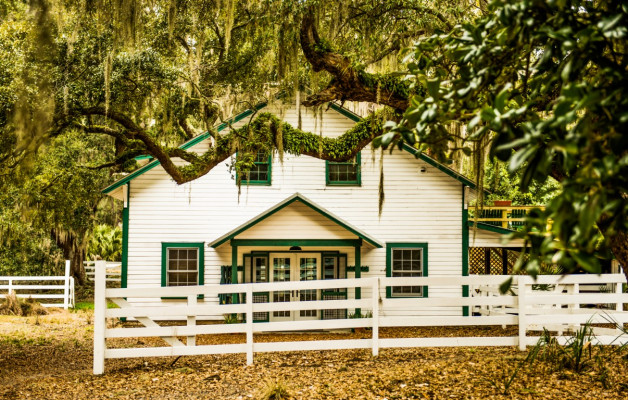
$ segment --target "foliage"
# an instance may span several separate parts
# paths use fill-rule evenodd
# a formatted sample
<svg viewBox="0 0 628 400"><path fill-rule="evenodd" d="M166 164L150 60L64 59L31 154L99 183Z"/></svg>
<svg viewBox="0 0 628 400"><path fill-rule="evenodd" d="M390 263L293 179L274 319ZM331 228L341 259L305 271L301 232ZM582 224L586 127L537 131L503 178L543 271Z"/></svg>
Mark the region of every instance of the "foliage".
<svg viewBox="0 0 628 400"><path fill-rule="evenodd" d="M112 227L108 225L97 225L93 231L88 247L88 254L91 259L97 259L111 261L120 261L122 252L122 231L120 227Z"/></svg>
<svg viewBox="0 0 628 400"><path fill-rule="evenodd" d="M0 315L13 315L20 316L43 315L47 315L48 313L47 309L31 298L23 299L17 297L15 293L12 293L5 296L4 300L0 304Z"/></svg>
<svg viewBox="0 0 628 400"><path fill-rule="evenodd" d="M261 393L261 400L284 400L292 398L289 391L287 386L282 379L267 379Z"/></svg>
<svg viewBox="0 0 628 400"><path fill-rule="evenodd" d="M495 200L512 200L512 205L544 205L551 201L557 193L559 189L559 185L552 177L542 184L536 181L532 182L528 190L521 190L519 183L521 178L521 171L518 170L511 174L507 168L507 164L496 159L492 160L488 159L484 167L484 183L483 187L491 191L484 199L488 201Z"/></svg>
<svg viewBox="0 0 628 400"><path fill-rule="evenodd" d="M223 314L224 323L227 324L236 324L241 323L238 314Z"/></svg>
<svg viewBox="0 0 628 400"><path fill-rule="evenodd" d="M383 146L400 142L421 143L420 149L430 148L441 159L450 155L447 143L459 140L446 128L453 120L467 123L463 151L470 153L472 148L482 148L490 143L490 156L508 162L508 171L520 173L519 185L524 192L536 185L544 185L550 175L560 182L560 191L547 205L546 209L530 215L522 231L514 236L523 238L531 245L532 257L527 266L528 273L537 274L539 262L558 263L571 272L581 267L590 272L600 272L599 256L608 257L607 248L611 246L617 257L625 260L625 245L628 228L628 137L624 134L628 129L627 63L628 7L620 2L575 0L553 1L526 0L514 2L496 0L490 3L489 13L473 22L459 25L450 33L436 35L418 42L410 58L408 79L427 88L427 96L415 95L399 124L391 123L392 130L380 139Z"/></svg>

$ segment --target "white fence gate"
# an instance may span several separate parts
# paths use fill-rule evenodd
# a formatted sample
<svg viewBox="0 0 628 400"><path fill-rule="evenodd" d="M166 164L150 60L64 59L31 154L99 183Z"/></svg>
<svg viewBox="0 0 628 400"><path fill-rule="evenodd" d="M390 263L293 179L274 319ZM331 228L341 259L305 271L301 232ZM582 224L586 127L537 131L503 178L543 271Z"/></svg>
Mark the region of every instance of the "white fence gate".
<svg viewBox="0 0 628 400"><path fill-rule="evenodd" d="M65 265L65 272L64 276L0 276L0 290L7 293L0 293L0 299L14 292L18 298L32 298L40 302L43 307L62 307L67 310L70 307L74 307L75 302L74 283L74 278L70 276L70 260L66 260ZM41 302L46 299L48 302Z"/></svg>
<svg viewBox="0 0 628 400"><path fill-rule="evenodd" d="M411 278L374 278L181 287L110 289L105 288L105 272L103 268L96 268L94 335L94 374L103 374L105 358L115 358L245 353L248 364L252 364L254 352L354 349L371 349L373 355L377 355L380 348L478 346L518 346L522 350L538 341L538 337L527 336L527 331L544 326L568 326L588 323L628 323L628 312L623 311L623 304L628 303L628 294L621 293L621 284L625 282L623 275L602 275L542 276L535 282L529 276L515 276L514 281L518 294L501 295L493 292L486 296L486 285L498 287L508 276L431 277ZM518 335L510 337L457 337L379 338L379 327L438 326L473 326L478 325L518 325ZM341 288L363 288L372 294L371 298L277 303L253 303L253 293L292 290L319 290ZM357 339L283 342L254 342L254 332L273 332L359 328L371 328L371 339ZM301 310L351 309L371 310L372 316L368 318L253 323L253 313ZM450 287L470 287L472 295L468 297L385 298L386 286L409 286L407 285ZM475 311L474 316L385 316L381 310L393 308L448 307L460 314L463 306ZM124 348L106 348L106 338L160 337L169 345L162 347ZM196 335L246 333L246 342L239 344L196 345ZM162 306L135 306L126 300L130 298L156 298L179 297L187 298L187 304ZM244 315L244 323L196 325L197 317L231 313ZM203 295L208 300L218 294L245 293L243 304L198 304L198 296ZM584 283L610 284L615 288L612 293L582 294L573 288ZM136 318L144 327L139 328L107 328L106 318ZM616 344L628 342L628 337L617 330L595 337L600 344ZM556 291L550 292L534 290L534 286L541 283L551 285L562 284L572 288L566 293ZM155 321L182 318L187 320L186 326L161 326ZM613 309L585 308L585 305L614 303ZM106 309L107 298L118 305L119 309ZM563 343L568 339L561 337Z"/></svg>
<svg viewBox="0 0 628 400"><path fill-rule="evenodd" d="M104 267L106 271L106 282L121 282L121 262L109 261L105 261ZM87 280L94 282L96 265L97 261L84 261L84 266Z"/></svg>

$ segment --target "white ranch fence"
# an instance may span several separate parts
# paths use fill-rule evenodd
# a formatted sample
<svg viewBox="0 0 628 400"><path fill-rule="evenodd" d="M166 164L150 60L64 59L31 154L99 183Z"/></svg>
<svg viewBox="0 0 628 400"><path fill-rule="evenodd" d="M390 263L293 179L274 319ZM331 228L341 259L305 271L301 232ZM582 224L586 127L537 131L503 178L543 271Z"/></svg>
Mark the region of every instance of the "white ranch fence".
<svg viewBox="0 0 628 400"><path fill-rule="evenodd" d="M4 298L9 294L14 293L19 298L31 298L37 300L43 307L62 307L67 310L75 305L75 297L74 278L70 276L70 260L66 260L65 265L65 272L64 276L0 276L0 298Z"/></svg>
<svg viewBox="0 0 628 400"><path fill-rule="evenodd" d="M536 282L527 276L513 277L519 294L500 295L494 292L487 296L484 286L498 287L508 276L429 277L413 278L373 278L182 287L111 289L105 287L104 268L96 268L93 374L104 374L105 359L117 358L245 353L247 364L253 364L253 353L287 351L356 349L371 349L373 355L378 355L380 348L475 346L518 346L522 350L538 341L538 337L526 335L528 331L544 326L575 325L590 323L628 324L628 312L623 311L623 304L628 303L628 294L621 293L621 284L626 282L623 275L604 275L540 276ZM453 337L379 338L380 327L437 326L475 326L480 325L518 325L518 335L510 337ZM253 292L334 289L340 288L362 288L374 295L363 299L324 300L304 302L253 303ZM257 332L283 332L288 331L345 329L350 328L371 328L371 338L334 340L279 342L255 342L253 334ZM253 313L301 310L351 309L371 310L370 318L253 323ZM385 298L385 286L408 286L409 285L457 287L469 286L474 295L467 297ZM381 311L391 307L408 309L426 307L451 307L451 313L460 312L463 306L475 311L475 316L386 316ZM617 288L612 293L582 294L575 289L564 293L532 290L539 283L572 287L587 283L609 284ZM160 337L169 345L164 347L107 348L107 338ZM238 344L196 345L196 335L246 333L246 342ZM155 306L135 306L126 299L143 298L180 297L187 298L187 302L181 305ZM197 325L197 318L210 315L233 314L244 314L243 323ZM198 295L204 295L206 299L230 293L246 294L243 304L198 303ZM619 330L608 329L594 339L600 344L618 344L628 342L628 337ZM107 327L107 318L124 318L138 320L145 327ZM161 326L155 321L182 318L187 320L186 326ZM613 309L584 308L592 304L614 304ZM114 302L121 308L107 309L107 300ZM559 342L565 343L569 338L561 335Z"/></svg>
<svg viewBox="0 0 628 400"><path fill-rule="evenodd" d="M121 262L109 261L105 261L104 267L106 271L106 282L121 282ZM87 280L94 282L96 264L97 261L84 261L84 266Z"/></svg>

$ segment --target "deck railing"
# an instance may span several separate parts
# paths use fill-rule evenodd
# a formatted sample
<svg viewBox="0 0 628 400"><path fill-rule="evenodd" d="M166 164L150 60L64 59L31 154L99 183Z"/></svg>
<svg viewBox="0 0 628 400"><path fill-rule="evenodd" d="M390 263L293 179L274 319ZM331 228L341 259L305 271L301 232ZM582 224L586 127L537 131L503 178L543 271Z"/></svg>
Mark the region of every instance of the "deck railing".
<svg viewBox="0 0 628 400"><path fill-rule="evenodd" d="M31 298L40 302L43 307L62 307L67 310L68 308L73 307L75 302L74 285L74 278L70 276L70 260L66 260L64 276L0 276L0 298L4 298L8 295L14 293L19 298Z"/></svg>
<svg viewBox="0 0 628 400"><path fill-rule="evenodd" d="M96 267L94 331L94 374L103 374L106 358L119 358L244 353L248 364L252 364L254 352L354 349L369 349L376 356L381 348L475 346L519 346L521 350L536 343L538 337L526 335L529 330L545 326L568 326L589 323L628 323L628 312L624 311L624 304L628 303L628 294L620 293L625 277L619 274L603 275L541 276L536 283L528 276L512 277L519 293L481 295L477 288L489 286L496 289L508 276L429 277L411 278L371 278L181 287L153 287L118 289L106 288L105 269ZM462 326L490 325L495 326L515 325L519 328L517 336L379 338L380 327L437 326ZM253 293L262 291L317 290L338 288L362 288L366 298L272 303L254 303ZM283 332L288 331L344 329L369 327L372 336L367 339L324 340L281 342L255 342L255 332ZM253 323L253 313L280 311L319 310L326 309L359 309L370 318L359 318ZM430 298L386 298L386 286L407 286L454 287L461 294L470 288L471 296L434 295L435 291L430 290ZM609 284L615 287L612 293L540 292L535 287L538 283L558 285ZM108 348L115 343L106 339L131 337L161 337L168 346L128 348L128 341L120 348ZM197 345L197 335L240 333L245 336L244 343L205 345ZM385 314L387 309L417 310L434 307L449 310L439 315L395 316ZM238 314L240 323L197 325L197 318L222 314ZM628 336L618 329L596 336L595 343L616 345L628 342ZM134 304L133 299L165 298L184 297L186 303L149 306ZM242 293L244 302L240 304L220 304L209 300L225 293ZM145 327L108 327L107 318L133 318ZM184 326L162 326L155 321L181 319L186 321ZM582 305L615 303L612 309L586 308ZM107 309L107 299L118 305L119 309ZM563 343L570 339L561 336L557 339ZM490 306L493 312L479 312ZM465 308L472 316L462 315ZM203 302L199 302L199 295L205 296Z"/></svg>
<svg viewBox="0 0 628 400"><path fill-rule="evenodd" d="M475 208L473 207L469 208L470 213L469 220L471 221L475 220L508 229L516 229L517 227L522 225L526 215L533 209L537 208L543 210L545 206L485 206L480 209L478 217L475 219Z"/></svg>

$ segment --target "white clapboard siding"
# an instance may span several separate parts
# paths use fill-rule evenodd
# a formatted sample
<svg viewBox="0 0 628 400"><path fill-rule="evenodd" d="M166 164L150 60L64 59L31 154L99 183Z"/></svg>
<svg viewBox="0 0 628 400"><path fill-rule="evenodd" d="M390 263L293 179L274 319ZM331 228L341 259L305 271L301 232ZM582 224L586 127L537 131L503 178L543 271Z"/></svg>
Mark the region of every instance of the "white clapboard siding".
<svg viewBox="0 0 628 400"><path fill-rule="evenodd" d="M247 364L252 364L255 352L351 349L371 349L373 355L378 355L380 348L473 346L518 346L522 350L538 341L539 337L527 336L528 331L546 329L558 332L558 342L564 344L573 339L561 335L564 331L578 329L581 325L591 323L611 323L619 327L628 322L628 312L623 310L628 301L628 294L621 292L621 287L626 281L622 274L574 276L542 276L535 281L529 276L513 276L514 294L500 295L497 289L506 276L495 276L396 278L373 278L179 287L106 289L105 268L96 268L94 339L94 374L104 374L105 358L116 358L246 353ZM357 299L277 303L252 303L253 293L258 291L330 289L339 288L370 288L369 293L381 293L386 286L404 285L441 286L455 287L460 292L463 286L471 287L471 297L441 296L413 299L383 299L378 295ZM379 339L379 327L438 326L482 326L513 325L518 327L518 335L509 337L426 337ZM367 318L253 323L253 312L337 308L353 309L358 307L373 312ZM366 339L295 341L268 343L255 343L253 332L280 332L306 330L348 329L349 328L371 328L371 337ZM439 315L435 316L386 316L380 312L389 303L396 308L411 307L429 302L441 307L469 307L474 310L490 310L491 313L474 312L472 316ZM125 338L130 337L160 337L170 346L134 348L107 348L107 338ZM628 344L628 336L623 329L593 327L593 344L622 346ZM208 345L196 346L196 335L246 333L246 342L241 344ZM209 296L233 292L247 294L244 304L210 305L198 305L198 295ZM244 316L243 323L196 325L197 318L207 313L236 313ZM124 299L180 296L188 299L171 307L140 306ZM106 328L106 318L122 318L135 317L145 328ZM588 293L579 293L578 286L583 283L615 286L615 293L600 293L594 296ZM160 326L155 319L171 319L178 316L187 320L186 326ZM538 283L560 286L562 290L538 291ZM119 305L120 309L107 309L107 298ZM616 303L616 309L608 308L608 303ZM587 303L588 308L578 308ZM180 337L187 337L184 344Z"/></svg>
<svg viewBox="0 0 628 400"><path fill-rule="evenodd" d="M310 157L285 154L282 163L276 153L273 157L271 186L242 186L239 194L229 166L234 160L224 161L207 174L191 183L176 185L161 167L156 167L130 182L128 262L128 287L150 285L161 286L161 242L210 242L257 216L297 192L381 242L428 243L429 276L460 276L462 272L462 184L435 168L405 152L397 150L384 156L384 185L385 201L381 215L378 210L381 152L366 147L361 154L361 186L325 186L325 161ZM354 238L354 235L299 203L294 204L238 236L238 238L293 238L304 239L327 238ZM302 108L302 129L335 138L354 126L354 122L332 109L320 111L316 118L311 110ZM216 250L205 246L205 284L219 283L220 265L231 265L231 249L226 242ZM365 278L385 276L386 248L376 249L366 243L362 248L361 264L370 266L370 271L362 274ZM298 116L294 107L270 106L258 112L272 111L293 125L297 125ZM419 313L423 315L448 313L460 316L462 308L429 307ZM458 296L459 289L436 286L430 289L430 295ZM406 315L410 311L385 308L382 315ZM353 249L346 250L349 265L355 265ZM216 302L216 298L205 298L204 303ZM238 256L249 251L239 248ZM247 117L235 126L248 122ZM324 250L311 247L303 250Z"/></svg>

